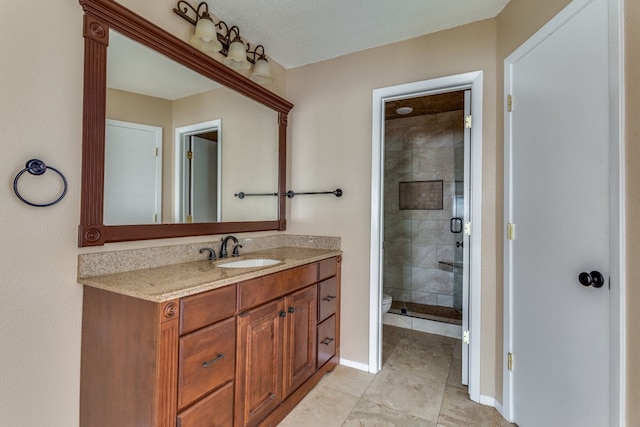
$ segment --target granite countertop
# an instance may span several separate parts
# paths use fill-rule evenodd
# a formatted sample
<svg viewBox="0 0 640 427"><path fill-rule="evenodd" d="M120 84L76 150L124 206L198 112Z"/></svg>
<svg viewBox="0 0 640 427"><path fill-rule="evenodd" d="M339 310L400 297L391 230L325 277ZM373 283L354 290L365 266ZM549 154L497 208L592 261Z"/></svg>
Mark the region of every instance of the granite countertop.
<svg viewBox="0 0 640 427"><path fill-rule="evenodd" d="M340 255L342 251L336 250L314 249L287 247L281 247L247 253L239 257L214 261L204 260L104 275L78 278L80 284L155 302L162 302L195 294L205 291L218 288L242 281L247 280ZM254 258L266 258L282 260L282 263L267 267L245 268L221 268L217 265L233 261Z"/></svg>

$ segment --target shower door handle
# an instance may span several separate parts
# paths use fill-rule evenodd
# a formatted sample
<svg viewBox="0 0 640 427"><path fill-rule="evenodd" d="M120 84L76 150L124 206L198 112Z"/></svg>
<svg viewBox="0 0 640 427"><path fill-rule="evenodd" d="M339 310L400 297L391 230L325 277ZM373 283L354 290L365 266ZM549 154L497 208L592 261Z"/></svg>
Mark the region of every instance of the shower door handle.
<svg viewBox="0 0 640 427"><path fill-rule="evenodd" d="M463 222L462 218L456 217L450 219L450 231L453 233L461 233L463 228Z"/></svg>

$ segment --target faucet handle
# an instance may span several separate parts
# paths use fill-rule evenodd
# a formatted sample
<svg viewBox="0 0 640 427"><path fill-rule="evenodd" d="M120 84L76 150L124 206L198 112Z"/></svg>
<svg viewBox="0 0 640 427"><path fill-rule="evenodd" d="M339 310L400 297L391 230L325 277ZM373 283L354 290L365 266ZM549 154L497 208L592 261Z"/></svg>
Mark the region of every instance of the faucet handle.
<svg viewBox="0 0 640 427"><path fill-rule="evenodd" d="M216 260L216 255L215 250L211 248L205 247L206 248L201 248L199 251L201 254L207 251L209 252L208 260Z"/></svg>
<svg viewBox="0 0 640 427"><path fill-rule="evenodd" d="M232 253L232 257L238 257L240 255L239 252L239 248L240 248L244 247L240 244L235 244Z"/></svg>

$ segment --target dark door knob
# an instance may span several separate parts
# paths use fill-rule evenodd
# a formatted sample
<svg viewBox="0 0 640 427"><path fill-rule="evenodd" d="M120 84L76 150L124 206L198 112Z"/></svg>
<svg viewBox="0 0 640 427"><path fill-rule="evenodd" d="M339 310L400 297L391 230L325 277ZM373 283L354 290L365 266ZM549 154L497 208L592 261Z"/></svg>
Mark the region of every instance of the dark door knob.
<svg viewBox="0 0 640 427"><path fill-rule="evenodd" d="M604 276L600 272L596 271L591 271L590 273L584 272L580 273L578 277L579 283L585 286L592 286L595 288L600 288L604 285L605 281Z"/></svg>

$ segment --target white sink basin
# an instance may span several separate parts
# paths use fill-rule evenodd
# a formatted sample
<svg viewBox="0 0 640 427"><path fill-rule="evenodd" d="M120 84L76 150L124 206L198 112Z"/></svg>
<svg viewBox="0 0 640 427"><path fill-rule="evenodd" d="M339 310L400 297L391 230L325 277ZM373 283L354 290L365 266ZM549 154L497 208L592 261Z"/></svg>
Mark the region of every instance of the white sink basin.
<svg viewBox="0 0 640 427"><path fill-rule="evenodd" d="M255 259L247 259L218 264L218 267L223 268L246 268L265 267L274 265L282 263L282 260L263 258L257 258Z"/></svg>

